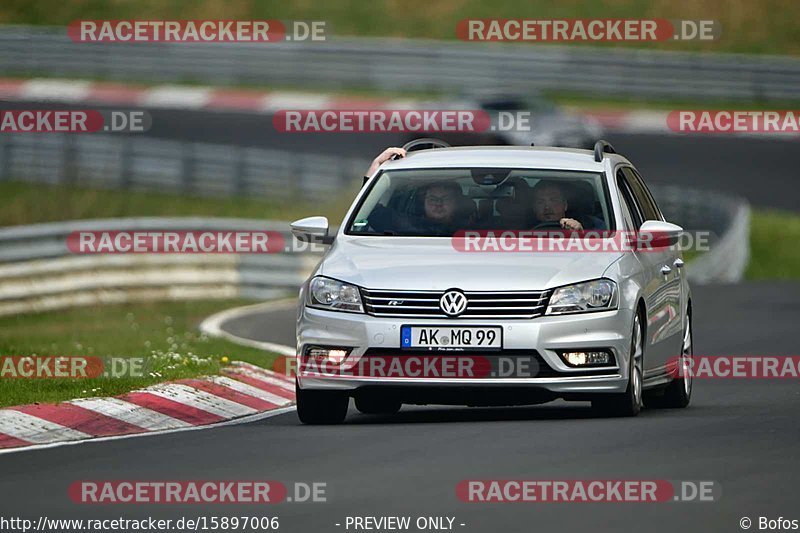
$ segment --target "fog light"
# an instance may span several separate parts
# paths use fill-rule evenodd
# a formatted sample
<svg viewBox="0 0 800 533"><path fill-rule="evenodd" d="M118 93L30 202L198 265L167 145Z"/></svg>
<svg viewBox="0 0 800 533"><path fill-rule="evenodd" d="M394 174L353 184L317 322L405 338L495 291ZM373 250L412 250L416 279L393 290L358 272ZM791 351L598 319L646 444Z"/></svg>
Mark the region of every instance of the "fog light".
<svg viewBox="0 0 800 533"><path fill-rule="evenodd" d="M561 355L564 360L568 365L573 366L608 365L612 362L611 354L606 351L576 351L572 352L562 352Z"/></svg>
<svg viewBox="0 0 800 533"><path fill-rule="evenodd" d="M316 362L323 363L330 363L338 365L342 363L349 353L349 350L338 348L326 348L314 347L308 349L307 356Z"/></svg>

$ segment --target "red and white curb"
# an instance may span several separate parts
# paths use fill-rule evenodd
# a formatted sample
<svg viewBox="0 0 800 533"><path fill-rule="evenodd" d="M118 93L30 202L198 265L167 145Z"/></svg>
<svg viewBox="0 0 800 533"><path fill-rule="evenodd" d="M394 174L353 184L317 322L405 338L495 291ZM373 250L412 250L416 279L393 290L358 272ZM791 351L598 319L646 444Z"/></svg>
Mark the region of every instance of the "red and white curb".
<svg viewBox="0 0 800 533"><path fill-rule="evenodd" d="M371 109L414 109L427 104L415 99L397 99L345 96L321 93L311 93L292 91L265 91L250 89L239 89L172 85L134 86L119 83L61 79L31 79L27 80L0 78L0 100L9 100L63 103L77 105L114 105L153 108L219 111L235 111L269 114L288 109L346 110ZM588 109L574 108L573 111L594 118L606 131L631 134L644 133L686 135L669 129L667 118L670 111L662 110ZM763 134L737 133L733 135L793 138L798 135L785 133Z"/></svg>
<svg viewBox="0 0 800 533"><path fill-rule="evenodd" d="M123 105L151 108L230 111L244 111L256 113L274 113L280 110L297 109L409 109L420 106L420 102L412 99L394 99L340 96L327 94L284 91L265 92L256 90L164 85L136 87L117 83L54 79L42 79L20 80L0 78L0 99L67 103L72 104ZM670 133L666 120L668 111L576 110L595 118L606 130L630 133Z"/></svg>
<svg viewBox="0 0 800 533"><path fill-rule="evenodd" d="M0 99L12 100L53 102L73 104L124 105L154 108L231 111L244 111L258 113L271 113L288 109L370 109L374 108L399 109L419 107L419 102L411 99L391 99L337 96L328 94L281 91L270 91L165 85L135 87L117 83L54 79L42 79L20 80L0 78ZM666 112L638 111L615 111L591 111L586 113L596 119L604 127L610 130L638 132L667 132Z"/></svg>
<svg viewBox="0 0 800 533"><path fill-rule="evenodd" d="M606 130L611 131L629 133L675 133L669 128L667 120L669 111L637 110L628 111L620 110L579 110L584 115L593 118Z"/></svg>
<svg viewBox="0 0 800 533"><path fill-rule="evenodd" d="M324 94L283 91L266 91L170 85L161 85L146 87L138 87L115 83L72 80L42 79L18 80L0 78L0 99L81 104L120 105L155 108L230 111L245 111L259 113L273 113L280 110L293 109L371 109L376 108L395 109L412 108L415 102L407 99L393 99L339 96Z"/></svg>
<svg viewBox="0 0 800 533"><path fill-rule="evenodd" d="M33 404L0 409L0 450L9 451L39 445L50 445L116 436L128 436L158 432L183 430L222 423L265 413L284 412L295 402L294 380L290 377L243 362L234 362L223 370L224 375L186 379L152 386L115 397L77 399L56 404Z"/></svg>

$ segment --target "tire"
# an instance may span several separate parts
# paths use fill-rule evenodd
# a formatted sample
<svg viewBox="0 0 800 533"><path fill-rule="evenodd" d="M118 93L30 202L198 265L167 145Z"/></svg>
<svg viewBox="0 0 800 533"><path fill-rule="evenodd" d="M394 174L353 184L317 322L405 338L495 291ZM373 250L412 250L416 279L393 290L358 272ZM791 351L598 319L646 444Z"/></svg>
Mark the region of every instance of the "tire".
<svg viewBox="0 0 800 533"><path fill-rule="evenodd" d="M675 377L664 390L662 395L649 397L645 397L647 407L658 408L684 408L688 406L691 400L693 381L691 374L687 372L681 373L680 377ZM683 333L682 348L679 364L679 369L685 369L684 361L691 358L693 354L693 338L691 316L687 311L687 318Z"/></svg>
<svg viewBox="0 0 800 533"><path fill-rule="evenodd" d="M316 425L327 424L339 424L343 422L346 416L349 403L349 396L338 391L303 390L296 384L296 391L297 411L300 421L304 424Z"/></svg>
<svg viewBox="0 0 800 533"><path fill-rule="evenodd" d="M644 337L640 314L636 313L632 330L629 363L629 380L625 393L607 395L607 397L599 398L592 401L592 407L603 415L619 417L630 417L637 416L641 411L643 400L643 393L642 389L643 379Z"/></svg>
<svg viewBox="0 0 800 533"><path fill-rule="evenodd" d="M382 398L371 396L356 396L355 401L356 409L363 414L380 415L393 415L400 411L402 404L399 400L388 398Z"/></svg>

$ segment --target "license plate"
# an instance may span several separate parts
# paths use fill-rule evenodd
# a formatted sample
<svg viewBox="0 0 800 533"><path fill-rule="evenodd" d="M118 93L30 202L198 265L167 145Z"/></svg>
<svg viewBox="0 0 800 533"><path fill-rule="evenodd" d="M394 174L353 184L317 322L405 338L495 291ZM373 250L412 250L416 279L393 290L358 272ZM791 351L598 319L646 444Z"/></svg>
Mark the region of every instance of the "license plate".
<svg viewBox="0 0 800 533"><path fill-rule="evenodd" d="M409 349L418 348L438 349L442 350L453 349L502 349L502 327L496 326L473 326L461 327L439 326L401 326L401 347Z"/></svg>

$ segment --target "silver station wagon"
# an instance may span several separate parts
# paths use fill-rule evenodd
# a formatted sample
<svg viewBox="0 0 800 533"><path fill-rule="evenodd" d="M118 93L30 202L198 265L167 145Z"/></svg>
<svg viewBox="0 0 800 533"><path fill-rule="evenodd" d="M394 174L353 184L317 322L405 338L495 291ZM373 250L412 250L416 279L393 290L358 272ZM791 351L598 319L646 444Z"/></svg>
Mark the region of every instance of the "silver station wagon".
<svg viewBox="0 0 800 533"><path fill-rule="evenodd" d="M591 401L593 407L610 416L635 416L646 407L687 407L693 382L684 368L692 354L692 301L677 241L683 229L666 221L636 168L603 140L592 150L539 147L437 147L417 150L382 164L366 181L335 235L324 217L310 217L291 224L296 238L332 245L301 290L297 326L297 409L302 423L340 423L345 419L351 397L361 413L390 415L399 411L403 404L437 404L478 406L538 404L554 400Z"/></svg>

